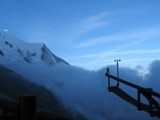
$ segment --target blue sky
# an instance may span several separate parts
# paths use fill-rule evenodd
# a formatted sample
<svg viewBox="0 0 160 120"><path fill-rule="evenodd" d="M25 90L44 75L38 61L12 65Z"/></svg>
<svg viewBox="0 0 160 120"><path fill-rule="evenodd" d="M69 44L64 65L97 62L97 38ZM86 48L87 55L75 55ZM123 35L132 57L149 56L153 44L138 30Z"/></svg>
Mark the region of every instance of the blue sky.
<svg viewBox="0 0 160 120"><path fill-rule="evenodd" d="M73 65L80 66L84 68L92 70L100 68L110 64L115 64L113 59L120 59L122 60L120 64L122 66L127 66L132 67L138 65L146 66L154 60L156 59L160 59L160 13L160 0L0 0L0 29L7 29L14 34L23 40L29 42L42 42L46 44L52 52L61 57Z"/></svg>

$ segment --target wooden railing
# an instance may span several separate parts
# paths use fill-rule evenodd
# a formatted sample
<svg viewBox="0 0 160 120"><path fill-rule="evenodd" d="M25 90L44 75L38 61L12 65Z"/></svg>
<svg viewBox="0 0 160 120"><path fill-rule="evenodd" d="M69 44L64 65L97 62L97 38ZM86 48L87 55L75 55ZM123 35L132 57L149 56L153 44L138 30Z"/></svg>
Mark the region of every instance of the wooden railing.
<svg viewBox="0 0 160 120"><path fill-rule="evenodd" d="M151 117L152 116L155 116L160 118L160 105L158 101L157 102L157 97L158 99L160 98L160 94L154 91L150 88L145 88L132 83L122 79L118 77L116 77L110 74L109 68L107 68L107 72L105 74L108 78L108 88L109 92L113 92L126 101L132 104L133 105L137 106L138 111L139 110L143 110L149 113ZM127 93L121 89L120 89L119 85L113 86L111 86L111 80L114 80L118 82L119 83L121 83L137 90L137 99L132 97L132 96ZM142 103L141 99L141 95L145 97L148 102L148 104L146 104Z"/></svg>

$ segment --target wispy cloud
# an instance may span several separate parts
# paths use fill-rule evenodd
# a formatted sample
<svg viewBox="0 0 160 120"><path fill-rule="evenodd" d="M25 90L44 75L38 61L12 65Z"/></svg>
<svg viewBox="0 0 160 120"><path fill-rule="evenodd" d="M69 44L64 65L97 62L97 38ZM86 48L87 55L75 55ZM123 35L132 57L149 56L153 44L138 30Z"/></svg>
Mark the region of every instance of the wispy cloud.
<svg viewBox="0 0 160 120"><path fill-rule="evenodd" d="M146 50L120 50L116 49L118 50L112 50L104 52L93 54L88 54L82 55L75 57L71 58L73 59L77 59L90 58L101 58L99 59L110 57L108 56L123 55L132 55L137 54L135 55L140 54L159 54L160 53L160 49L156 49Z"/></svg>
<svg viewBox="0 0 160 120"><path fill-rule="evenodd" d="M109 24L105 18L106 18L106 16L110 13L105 12L103 13L101 13L97 15L93 16L90 17L84 20L80 25L78 29L78 33L81 34L89 31L96 28L102 27Z"/></svg>
<svg viewBox="0 0 160 120"><path fill-rule="evenodd" d="M76 40L77 38L86 33L92 30L100 28L111 24L111 22L110 22L105 18L110 14L112 13L109 12L102 12L102 13L91 16L83 19L79 20L79 22L75 25L74 26L72 29L72 30L74 33L73 37L74 36L72 39Z"/></svg>
<svg viewBox="0 0 160 120"><path fill-rule="evenodd" d="M129 54L127 55L140 54L151 54L156 53L154 54L159 53L160 53L160 49L152 49L150 50L124 50L114 51L111 53L109 54L111 55L115 55L113 54L120 55L126 55ZM104 55L107 53L105 52L103 53L101 54Z"/></svg>
<svg viewBox="0 0 160 120"><path fill-rule="evenodd" d="M76 62L72 64L77 64L77 62L82 67L93 70L94 69L101 69L99 68L106 66L104 65L114 64L113 60L115 59L115 56L121 56L123 59L124 55L126 59L125 60L125 64L123 62L123 65L134 65L132 66L137 65L141 63L141 65L145 64L146 63L150 63L150 61L152 61L156 59L160 59L158 56L160 53L160 49L156 49L144 50L143 49L139 50L120 50L116 49L118 50L112 50L104 52L101 52L93 54L88 54L77 56L70 58L73 62L74 61ZM85 59L90 61L88 63L84 63L81 61Z"/></svg>
<svg viewBox="0 0 160 120"><path fill-rule="evenodd" d="M131 43L131 39L134 43L136 41L134 40L139 40L143 41L151 39L156 37L160 37L160 25L156 25L156 26L144 28L140 29L127 32L120 33L116 34L110 35L105 36L96 38L92 38L84 42L79 43L76 45L75 46L75 47L80 48L85 47L96 46L104 43L118 41L130 41Z"/></svg>

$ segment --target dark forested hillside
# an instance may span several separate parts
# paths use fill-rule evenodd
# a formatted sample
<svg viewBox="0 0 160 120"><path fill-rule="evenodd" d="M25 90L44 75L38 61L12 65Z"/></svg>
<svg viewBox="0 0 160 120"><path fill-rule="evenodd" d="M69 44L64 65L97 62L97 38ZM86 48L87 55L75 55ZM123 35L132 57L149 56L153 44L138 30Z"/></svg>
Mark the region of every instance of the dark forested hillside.
<svg viewBox="0 0 160 120"><path fill-rule="evenodd" d="M36 96L37 98L37 103L38 107L39 107L48 111L49 111L61 114L68 115L66 111L61 104L53 94L44 87L30 82L11 70L8 69L1 66L0 67L0 95L2 95L10 98L16 101L19 101L19 97L22 96Z"/></svg>

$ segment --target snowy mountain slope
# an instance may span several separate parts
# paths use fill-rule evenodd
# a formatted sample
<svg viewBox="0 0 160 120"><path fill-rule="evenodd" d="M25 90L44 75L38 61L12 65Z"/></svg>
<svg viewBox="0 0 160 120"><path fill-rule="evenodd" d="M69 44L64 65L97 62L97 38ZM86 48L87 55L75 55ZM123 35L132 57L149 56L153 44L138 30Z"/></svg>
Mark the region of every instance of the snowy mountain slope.
<svg viewBox="0 0 160 120"><path fill-rule="evenodd" d="M25 63L24 62L32 64L37 63L44 63L49 66L55 65L55 64L59 63L63 63L68 64L67 62L53 54L46 46L45 44L41 43L37 43L31 44L33 43L27 43L15 37L7 31L5 30L0 30L0 54L1 60L0 62L5 64L10 63L21 62Z"/></svg>
<svg viewBox="0 0 160 120"><path fill-rule="evenodd" d="M29 80L39 85L43 85L44 86L53 93L60 98L66 108L70 109L74 115L76 110L90 120L121 120L119 119L128 120L132 119L135 120L144 119L151 120L157 118L151 118L147 113L137 111L137 108L134 107L120 99L116 96L111 93L107 92L106 77L104 76L105 72L105 68L99 71L90 71L79 68L75 66L68 65L64 60L54 56L48 49L44 44L29 44L19 40L11 35L5 31L1 31L0 40L0 64L13 70ZM121 72L121 77L124 77L132 81L137 80L141 80L141 79L134 70L130 70L129 68L125 69L121 68L122 74ZM116 70L113 66L112 71ZM132 74L134 76L127 76Z"/></svg>

